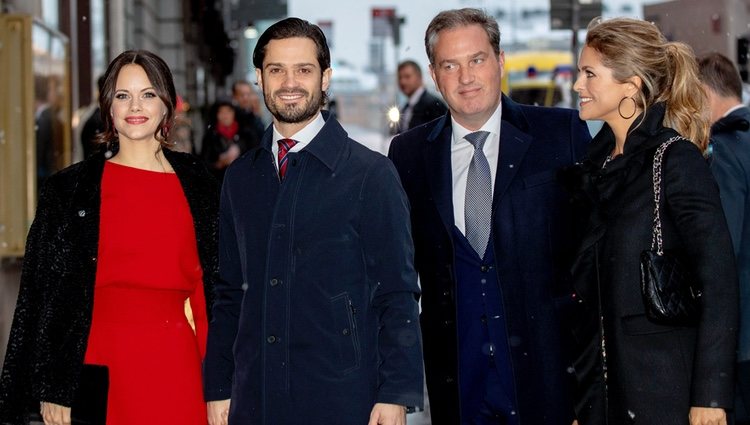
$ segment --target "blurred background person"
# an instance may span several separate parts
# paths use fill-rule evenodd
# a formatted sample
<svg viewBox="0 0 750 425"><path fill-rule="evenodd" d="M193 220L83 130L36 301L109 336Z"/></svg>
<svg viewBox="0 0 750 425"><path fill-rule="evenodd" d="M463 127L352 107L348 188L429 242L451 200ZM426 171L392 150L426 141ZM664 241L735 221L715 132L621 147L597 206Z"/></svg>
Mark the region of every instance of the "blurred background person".
<svg viewBox="0 0 750 425"><path fill-rule="evenodd" d="M203 138L201 148L201 155L211 171L215 175L219 182L223 181L223 177L226 169L232 162L249 149L251 141L246 139L247 134L240 131L241 126L236 117L236 110L230 101L218 101L212 106L209 119L209 124Z"/></svg>
<svg viewBox="0 0 750 425"><path fill-rule="evenodd" d="M81 145L83 149L83 159L88 158L92 154L98 150L99 146L96 141L97 135L104 130L103 121L101 115L98 98L102 90L105 79L105 75L101 75L97 80L97 93L95 97L96 101L96 106L85 121L81 133Z"/></svg>
<svg viewBox="0 0 750 425"><path fill-rule="evenodd" d="M45 425L71 424L71 406L84 365L106 365L109 375L107 425L160 424L206 425L206 407L202 392L201 361L205 353L208 317L218 268L216 241L218 201L218 185L203 165L197 164L191 156L169 150L167 138L173 117L176 97L171 71L163 60L149 51L125 51L110 63L99 99L105 126L98 139L107 148L49 178L43 189L36 216L28 236L21 285L0 384L0 423L23 424L28 406L40 406ZM183 311L186 298L190 300L196 329L192 330Z"/></svg>
<svg viewBox="0 0 750 425"><path fill-rule="evenodd" d="M697 65L691 49L683 43L667 41L655 24L640 20L622 18L592 21L578 62L579 73L574 87L580 98L580 117L585 120L601 120L606 123L590 144L587 160L578 169L577 199L588 200L588 216L582 217L585 228L572 272L582 317L575 330L579 353L574 366L579 385L576 403L577 419L581 425L636 423L642 425L727 424L726 410L733 406L737 311L737 279L731 243L715 182L702 154L709 140L705 95L699 83ZM665 325L648 318L642 292L639 260L643 251L651 249L654 212L653 160L657 147L678 134L686 138L675 141L665 153L662 168L661 226L664 250L679 259L702 290L700 317L695 317L696 324Z"/></svg>
<svg viewBox="0 0 750 425"><path fill-rule="evenodd" d="M260 99L258 95L249 82L241 80L235 82L232 87L232 101L236 109L236 119L239 124L239 130L242 135L241 137L246 141L246 145L248 150L260 145L260 141L265 131L265 126L261 118L262 114Z"/></svg>
<svg viewBox="0 0 750 425"><path fill-rule="evenodd" d="M41 188L47 178L55 172L62 168L63 152L63 124L60 117L60 81L55 75L45 76L37 75L35 79L35 127L37 170L37 187Z"/></svg>
<svg viewBox="0 0 750 425"><path fill-rule="evenodd" d="M169 140L172 145L171 149L176 151L195 154L194 136L192 126L192 122L187 113L190 108L190 104L183 99L179 94L175 107L175 113L174 122L169 134Z"/></svg>
<svg viewBox="0 0 750 425"><path fill-rule="evenodd" d="M735 406L735 418L738 424L750 424L750 109L742 103L742 83L739 72L730 59L718 53L713 53L702 57L699 61L700 76L709 101L711 120L710 166L718 185L722 204L732 239L734 251L737 261L740 289L740 320L738 345L737 372L738 382Z"/></svg>
<svg viewBox="0 0 750 425"><path fill-rule="evenodd" d="M444 115L447 111L447 107L441 99L427 91L423 83L421 67L414 61L409 60L401 62L398 66L398 82L400 91L406 96L407 101L400 110L400 118L397 129L399 133L415 127L433 120Z"/></svg>

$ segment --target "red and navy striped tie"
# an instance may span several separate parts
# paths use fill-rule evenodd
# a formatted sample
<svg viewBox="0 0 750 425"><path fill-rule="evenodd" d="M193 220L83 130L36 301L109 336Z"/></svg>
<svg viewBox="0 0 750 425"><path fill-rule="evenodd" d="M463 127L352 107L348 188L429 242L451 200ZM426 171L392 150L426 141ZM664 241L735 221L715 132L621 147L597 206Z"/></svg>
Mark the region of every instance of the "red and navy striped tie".
<svg viewBox="0 0 750 425"><path fill-rule="evenodd" d="M279 146L278 156L279 174L281 180L283 180L286 173L287 168L288 164L288 159L287 155L290 149L292 149L297 143L297 141L290 139L281 139L277 142Z"/></svg>

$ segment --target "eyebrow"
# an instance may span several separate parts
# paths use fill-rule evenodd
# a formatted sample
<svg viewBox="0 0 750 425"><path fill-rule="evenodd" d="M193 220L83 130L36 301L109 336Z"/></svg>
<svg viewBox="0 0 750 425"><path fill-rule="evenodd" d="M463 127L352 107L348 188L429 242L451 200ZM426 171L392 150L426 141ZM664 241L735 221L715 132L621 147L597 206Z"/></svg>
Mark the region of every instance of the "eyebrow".
<svg viewBox="0 0 750 425"><path fill-rule="evenodd" d="M471 54L465 55L464 56L464 57L468 57L469 59L473 59L478 57L481 56L488 56L487 52L483 51L479 51ZM454 63L459 61L459 59L453 58L448 58L450 59L445 59L438 62L439 66L445 63Z"/></svg>
<svg viewBox="0 0 750 425"><path fill-rule="evenodd" d="M139 91L142 92L150 90L156 90L153 86L149 86ZM129 90L127 89L122 88L118 89L116 87L115 92L125 91L123 92L129 92Z"/></svg>
<svg viewBox="0 0 750 425"><path fill-rule="evenodd" d="M302 67L315 66L315 63L296 63L291 65L293 67ZM280 67L284 67L286 66L282 63L275 62L273 63L268 63L264 68L272 67L273 66Z"/></svg>

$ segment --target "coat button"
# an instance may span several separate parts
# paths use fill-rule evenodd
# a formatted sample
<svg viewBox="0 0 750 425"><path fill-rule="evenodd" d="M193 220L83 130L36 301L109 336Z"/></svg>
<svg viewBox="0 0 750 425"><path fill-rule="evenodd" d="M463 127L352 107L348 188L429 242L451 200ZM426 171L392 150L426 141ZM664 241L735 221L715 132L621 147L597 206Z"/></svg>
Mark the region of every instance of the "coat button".
<svg viewBox="0 0 750 425"><path fill-rule="evenodd" d="M97 257L96 256L92 256L91 259L92 262L96 262L97 261Z"/></svg>
<svg viewBox="0 0 750 425"><path fill-rule="evenodd" d="M482 265L480 268L481 272L486 273L488 270L489 272L489 266L485 265Z"/></svg>
<svg viewBox="0 0 750 425"><path fill-rule="evenodd" d="M277 286L280 282L280 280L274 278L270 280L270 284L273 288L273 286Z"/></svg>
<svg viewBox="0 0 750 425"><path fill-rule="evenodd" d="M78 212L78 216L81 217L85 217L86 214L85 210L79 210Z"/></svg>
<svg viewBox="0 0 750 425"><path fill-rule="evenodd" d="M454 382L454 378L449 376L445 378L445 382L449 384L452 384Z"/></svg>
<svg viewBox="0 0 750 425"><path fill-rule="evenodd" d="M273 335L267 337L267 341L269 344L273 344L273 343L277 342L277 337Z"/></svg>
<svg viewBox="0 0 750 425"><path fill-rule="evenodd" d="M350 332L348 328L344 329L343 328L342 334L346 336L348 336Z"/></svg>

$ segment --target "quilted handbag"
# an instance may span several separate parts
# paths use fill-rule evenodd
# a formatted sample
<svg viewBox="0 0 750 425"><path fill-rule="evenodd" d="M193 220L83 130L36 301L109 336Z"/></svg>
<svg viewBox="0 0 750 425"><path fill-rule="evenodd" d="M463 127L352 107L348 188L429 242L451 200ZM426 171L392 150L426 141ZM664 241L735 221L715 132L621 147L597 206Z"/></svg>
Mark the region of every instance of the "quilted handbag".
<svg viewBox="0 0 750 425"><path fill-rule="evenodd" d="M663 157L666 150L672 143L683 137L675 136L660 145L655 154L653 163L654 213L651 249L642 251L640 259L641 283L642 296L647 316L653 322L666 325L679 326L690 326L696 324L700 316L700 298L701 294L689 271L677 257L663 251L662 233L660 216L661 194L661 173Z"/></svg>

